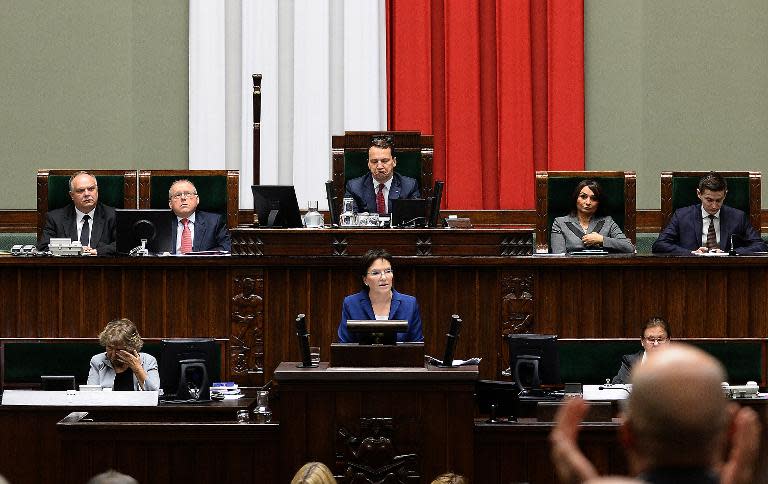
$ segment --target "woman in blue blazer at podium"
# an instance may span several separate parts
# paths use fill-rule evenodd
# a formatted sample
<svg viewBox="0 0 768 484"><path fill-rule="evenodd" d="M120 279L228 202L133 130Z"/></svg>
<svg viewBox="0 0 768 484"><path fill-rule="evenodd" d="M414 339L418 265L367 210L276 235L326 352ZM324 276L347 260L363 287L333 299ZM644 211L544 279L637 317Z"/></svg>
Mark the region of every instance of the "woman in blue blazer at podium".
<svg viewBox="0 0 768 484"><path fill-rule="evenodd" d="M338 329L338 342L347 343L357 342L356 337L348 331L347 320L406 320L409 324L407 333L397 333L397 342L423 342L422 326L419 308L415 297L400 293L393 289L394 274L392 268L392 256L383 249L371 249L361 259L361 273L363 290L344 299L341 320Z"/></svg>

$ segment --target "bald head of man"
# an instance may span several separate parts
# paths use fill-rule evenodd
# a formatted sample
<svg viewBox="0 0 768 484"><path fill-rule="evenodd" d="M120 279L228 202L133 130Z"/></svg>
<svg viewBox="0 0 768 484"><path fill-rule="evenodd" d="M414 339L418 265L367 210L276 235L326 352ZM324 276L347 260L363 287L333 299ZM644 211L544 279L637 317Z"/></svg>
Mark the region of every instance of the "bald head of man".
<svg viewBox="0 0 768 484"><path fill-rule="evenodd" d="M706 353L696 348L680 344L670 344L648 357L645 363L636 367L631 375L632 392L625 409L625 417L620 433L632 470L637 473L659 468L712 468L716 465L725 445L727 429L731 414L720 384L726 380L725 370L718 361Z"/></svg>

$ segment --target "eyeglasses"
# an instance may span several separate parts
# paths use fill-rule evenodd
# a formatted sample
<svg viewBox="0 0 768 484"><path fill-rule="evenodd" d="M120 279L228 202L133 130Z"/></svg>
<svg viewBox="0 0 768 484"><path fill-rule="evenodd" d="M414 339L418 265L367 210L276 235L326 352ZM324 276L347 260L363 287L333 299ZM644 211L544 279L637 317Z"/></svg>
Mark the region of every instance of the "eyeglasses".
<svg viewBox="0 0 768 484"><path fill-rule="evenodd" d="M392 275L394 271L390 268L382 271L377 270L373 270L367 273L368 274L373 277L380 277L381 275L388 276Z"/></svg>
<svg viewBox="0 0 768 484"><path fill-rule="evenodd" d="M667 342L669 338L665 337L653 337L645 338L645 337L642 339L650 344L663 344Z"/></svg>
<svg viewBox="0 0 768 484"><path fill-rule="evenodd" d="M191 192L186 191L182 192L178 192L174 194L173 194L171 198L176 200L182 198L182 197L187 198L189 198L193 196L197 196L197 192Z"/></svg>

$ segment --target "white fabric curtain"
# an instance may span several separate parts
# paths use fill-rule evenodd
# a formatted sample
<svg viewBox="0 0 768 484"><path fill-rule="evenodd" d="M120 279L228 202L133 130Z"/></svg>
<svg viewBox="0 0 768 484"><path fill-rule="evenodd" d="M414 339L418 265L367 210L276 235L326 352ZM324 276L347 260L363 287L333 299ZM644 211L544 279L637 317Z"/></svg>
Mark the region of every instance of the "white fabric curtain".
<svg viewBox="0 0 768 484"><path fill-rule="evenodd" d="M240 169L240 208L252 208L252 73L262 73L261 159L260 176L262 184L295 185L300 205L305 210L307 200L319 200L321 208L326 208L324 183L331 175L331 136L350 130L386 130L386 32L383 0L228 0L221 2L190 0L189 79L189 165L191 169Z"/></svg>

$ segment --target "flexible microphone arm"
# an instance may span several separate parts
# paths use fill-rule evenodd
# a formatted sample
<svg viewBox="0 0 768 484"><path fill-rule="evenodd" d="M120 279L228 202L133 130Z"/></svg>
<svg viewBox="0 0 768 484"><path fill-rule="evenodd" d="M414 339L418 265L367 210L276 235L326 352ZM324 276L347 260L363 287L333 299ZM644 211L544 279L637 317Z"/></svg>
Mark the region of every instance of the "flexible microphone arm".
<svg viewBox="0 0 768 484"><path fill-rule="evenodd" d="M313 366L311 361L311 357L309 345L309 334L306 325L305 314L299 314L295 320L297 335L302 362L299 366L300 367L308 368Z"/></svg>
<svg viewBox="0 0 768 484"><path fill-rule="evenodd" d="M451 323L449 331L446 336L447 336L445 351L443 359L442 366L448 367L452 366L456 342L461 328L462 321L458 314L451 315Z"/></svg>
<svg viewBox="0 0 768 484"><path fill-rule="evenodd" d="M608 387L604 386L600 386L599 385L598 390L622 390L626 392L631 395L631 391L626 388L627 387L619 386L615 386Z"/></svg>

